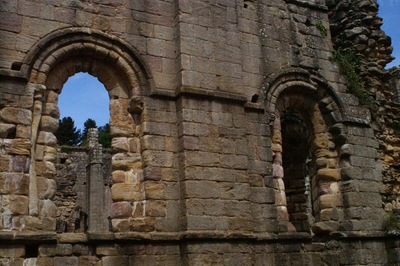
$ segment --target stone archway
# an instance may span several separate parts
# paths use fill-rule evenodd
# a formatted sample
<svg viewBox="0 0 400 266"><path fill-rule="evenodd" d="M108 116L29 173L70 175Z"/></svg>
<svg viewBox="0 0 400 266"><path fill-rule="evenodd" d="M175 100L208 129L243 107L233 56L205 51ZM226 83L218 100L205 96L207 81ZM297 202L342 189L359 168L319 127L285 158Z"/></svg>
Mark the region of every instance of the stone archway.
<svg viewBox="0 0 400 266"><path fill-rule="evenodd" d="M269 112L273 118L272 131L273 175L275 184L276 204L279 221L287 225L288 231L311 232L311 228L314 223L330 221L333 213L340 218L343 212L342 197L339 188L340 175L339 156L339 150L343 144L336 138L337 132L333 132L341 122L341 103L330 88L322 81L313 77L307 72L303 70L288 72L283 72L271 77L268 81L266 104Z"/></svg>
<svg viewBox="0 0 400 266"><path fill-rule="evenodd" d="M58 96L68 78L78 72L86 72L98 78L105 86L110 97L110 127L112 138L112 173L113 185L111 189L112 204L109 211L105 206L95 206L98 208L92 215L97 221L89 225L88 231L109 231L108 217L114 218L112 224L118 229L118 221L124 219L129 220L133 214L137 214L138 218L142 218L145 199L141 182L143 178L142 156L140 151L141 123L143 107L142 97L150 93L152 81L145 66L134 49L122 41L106 34L88 29L76 28L69 28L55 32L44 38L29 52L22 64L21 70L25 72L29 78L27 88L33 91L34 99L33 119L31 133L31 154L40 154L32 157L30 168L29 214L33 216L41 216L41 207L45 202L55 205L51 201L54 196L56 185L54 181L56 157L56 141L53 134L58 128L59 111L57 106ZM89 196L89 207L92 201L100 205L104 204L101 181L95 197ZM90 207L87 214L91 216ZM124 230L129 230L129 225Z"/></svg>

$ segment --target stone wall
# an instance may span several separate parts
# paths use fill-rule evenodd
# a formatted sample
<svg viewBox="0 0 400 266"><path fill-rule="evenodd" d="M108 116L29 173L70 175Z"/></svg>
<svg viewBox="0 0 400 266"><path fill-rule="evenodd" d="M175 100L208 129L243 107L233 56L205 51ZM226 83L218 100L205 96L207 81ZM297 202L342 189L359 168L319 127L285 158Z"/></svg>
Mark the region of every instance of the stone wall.
<svg viewBox="0 0 400 266"><path fill-rule="evenodd" d="M396 157L391 155L386 135L395 136L394 124L387 124L390 90L383 67L390 59L390 40L381 31L375 1L357 1L349 5L346 1L300 0L250 1L127 1L123 0L63 1L6 1L1 4L0 81L0 262L7 265L281 265L395 265L399 263L400 246L395 231L388 233L383 227L393 194L385 189L387 168L396 169ZM88 72L104 84L110 96L110 124L112 143L110 153L104 153L93 131L87 152L61 153L54 135L59 120L58 97L67 78L79 72ZM383 109L378 112L378 119L372 120L369 109L360 105L358 99L346 91L346 83L337 65L329 60L331 49L338 45L341 32L350 34L348 38L366 55L362 75L373 81L368 89ZM343 19L344 6L354 10L347 21Z"/></svg>

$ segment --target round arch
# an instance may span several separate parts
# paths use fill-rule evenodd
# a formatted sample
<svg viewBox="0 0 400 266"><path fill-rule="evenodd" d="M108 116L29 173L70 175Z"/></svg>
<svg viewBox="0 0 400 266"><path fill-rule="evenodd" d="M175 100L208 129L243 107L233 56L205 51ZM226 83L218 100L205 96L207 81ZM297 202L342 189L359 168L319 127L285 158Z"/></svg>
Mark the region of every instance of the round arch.
<svg viewBox="0 0 400 266"><path fill-rule="evenodd" d="M23 61L21 69L26 77L27 76L30 83L46 85L51 84L52 89L60 89L68 77L80 71L89 73L99 78L101 82L105 83L107 90L113 90L113 84L118 83L118 78L123 77L128 87L129 97L148 94L154 86L151 74L141 57L138 51L124 41L120 39L100 31L87 28L66 28L49 34L40 40L34 47L30 49ZM102 76L108 71L113 74L118 74L117 76L109 75Z"/></svg>
<svg viewBox="0 0 400 266"><path fill-rule="evenodd" d="M42 205L44 201L51 203L55 195L56 185L54 179L57 175L55 166L57 158L56 141L53 134L58 128L59 111L58 106L58 96L68 78L78 72L86 72L98 78L104 85L108 92L110 99L110 129L114 144L112 160L111 160L113 175L125 176L132 175L138 180L142 180L143 170L142 158L140 148L141 127L143 106L143 98L149 95L153 87L153 81L149 70L137 51L127 43L120 39L99 31L85 28L66 28L51 33L40 40L28 53L22 63L21 71L28 80L27 88L32 92L34 104L31 132L31 154L35 155L42 150L43 156L32 156L30 163L30 171L29 215L40 216ZM122 179L110 188L106 189L102 179L97 177L93 179L89 176L91 184L98 181L97 187L93 188L88 186L87 193L95 192L97 198L93 202L100 206L93 205L89 200L86 207L89 217L88 230L95 231L108 231L110 226L107 217L113 214L113 207L139 205L145 201L142 191L143 183L132 185L127 183ZM118 198L119 191L132 186L131 195L135 195L135 199L126 197ZM86 173L95 172L101 172L101 165L89 163ZM126 162L132 167L128 169L120 161ZM47 188L46 194L41 191L42 187ZM110 198L104 199L106 193ZM93 171L92 167L99 167Z"/></svg>
<svg viewBox="0 0 400 266"><path fill-rule="evenodd" d="M293 69L276 72L265 81L265 102L267 111L273 119L271 123L273 162L273 175L275 184L276 202L279 221L287 224L288 231L311 232L313 224L330 220L332 213L342 213L342 197L339 190L340 173L339 162L339 151L343 143L337 140L337 136L343 132L333 132L340 128L344 116L343 109L343 104L332 88L322 79L313 76L307 71L300 69Z"/></svg>

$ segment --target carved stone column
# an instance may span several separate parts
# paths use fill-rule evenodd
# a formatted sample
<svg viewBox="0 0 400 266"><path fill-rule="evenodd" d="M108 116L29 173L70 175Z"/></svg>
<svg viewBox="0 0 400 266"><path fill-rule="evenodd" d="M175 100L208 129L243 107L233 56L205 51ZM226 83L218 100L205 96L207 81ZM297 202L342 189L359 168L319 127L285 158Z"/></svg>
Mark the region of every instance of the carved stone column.
<svg viewBox="0 0 400 266"><path fill-rule="evenodd" d="M102 150L102 146L98 142L98 132L97 128L91 128L88 133L89 155L88 164L86 169L87 173L88 185L87 184L88 191L87 196L88 194L88 232L108 232L109 230L108 214L105 207L106 202L105 197L105 188L103 174Z"/></svg>

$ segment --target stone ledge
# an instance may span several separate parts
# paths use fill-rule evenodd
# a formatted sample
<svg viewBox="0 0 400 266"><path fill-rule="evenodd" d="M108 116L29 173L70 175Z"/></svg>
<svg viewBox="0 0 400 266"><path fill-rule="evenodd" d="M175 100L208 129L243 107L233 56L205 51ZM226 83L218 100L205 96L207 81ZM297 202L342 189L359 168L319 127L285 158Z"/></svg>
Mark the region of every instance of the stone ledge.
<svg viewBox="0 0 400 266"><path fill-rule="evenodd" d="M290 3L298 5L315 9L320 10L318 11L328 12L328 8L324 5L317 4L315 3L311 3L307 1L301 0L286 0L287 3Z"/></svg>
<svg viewBox="0 0 400 266"><path fill-rule="evenodd" d="M247 102L247 98L242 95L225 92L217 91L213 91L200 88L191 87L187 86L183 86L175 92L158 89L154 89L149 95L153 97L174 98L178 98L182 96L192 96L203 97L209 99L227 100L235 102L243 103L243 104Z"/></svg>
<svg viewBox="0 0 400 266"><path fill-rule="evenodd" d="M265 111L265 108L263 103L256 103L250 102L246 102L244 106L246 109L258 111L263 112Z"/></svg>
<svg viewBox="0 0 400 266"><path fill-rule="evenodd" d="M33 232L0 231L0 243L2 240L16 242L47 242L70 243L77 243L94 242L98 241L102 242L107 241L169 241L192 240L252 240L256 241L299 240L310 240L321 237L318 235L312 236L308 233L303 232L295 233L257 233L234 231L196 231L174 232L126 232L116 233L108 232L66 233L58 234L51 232L41 232L37 231ZM338 231L328 234L332 237L338 239L368 239L391 238L397 238L398 234L379 231L364 232L360 231Z"/></svg>
<svg viewBox="0 0 400 266"><path fill-rule="evenodd" d="M177 90L177 97L179 97L182 95L186 95L201 96L209 98L207 99L211 98L223 100L227 100L240 102L245 103L247 102L247 98L244 96L236 94L225 92L217 91L205 90L205 89L186 86L183 86Z"/></svg>
<svg viewBox="0 0 400 266"><path fill-rule="evenodd" d="M58 239L58 242L63 243L74 243L87 242L88 240L88 238L86 234L84 233L63 233L57 235Z"/></svg>
<svg viewBox="0 0 400 266"><path fill-rule="evenodd" d="M20 71L14 70L0 69L0 77L4 77L16 79L20 79L24 81L27 81L28 79L26 75L25 75Z"/></svg>
<svg viewBox="0 0 400 266"><path fill-rule="evenodd" d="M0 241L3 240L14 241L39 242L43 241L44 242L50 241L49 242L57 241L57 234L54 232L50 232L36 231L32 232L4 231L0 231Z"/></svg>

